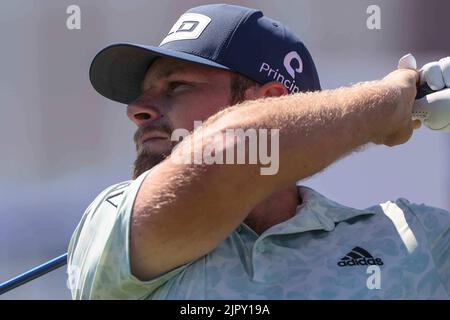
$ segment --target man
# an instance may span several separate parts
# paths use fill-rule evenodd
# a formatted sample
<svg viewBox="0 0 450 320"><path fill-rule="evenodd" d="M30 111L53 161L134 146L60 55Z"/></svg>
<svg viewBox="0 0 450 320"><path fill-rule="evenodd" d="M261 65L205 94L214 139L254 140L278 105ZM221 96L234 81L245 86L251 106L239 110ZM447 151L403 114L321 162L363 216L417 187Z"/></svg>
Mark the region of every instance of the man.
<svg viewBox="0 0 450 320"><path fill-rule="evenodd" d="M311 56L300 40L288 28L255 10L231 5L209 5L191 9L179 19L159 47L122 44L110 46L96 55L90 70L91 82L97 91L110 99L127 104L127 116L139 127L134 137L138 154L135 162L133 180L117 184L104 190L87 209L69 244L69 276L73 299L296 299L449 298L449 233L450 217L448 211L411 203L404 199L373 206L365 210L358 210L341 205L304 186L296 187L296 182L315 174L349 153L369 143L393 146L407 142L420 123L410 118L420 74L415 70L398 69L383 79L337 90L321 91L318 76ZM221 144L224 132L231 129L277 129L278 134L271 135L270 150L278 156L279 166L274 174L261 174L261 163L226 164L189 161L181 162L174 159L195 159L198 149L189 148L195 144L203 154L214 145L214 155L234 150L242 140L236 138ZM170 138L177 129L187 129L190 133L181 143ZM249 143L244 142L247 160L251 155ZM204 121L203 126L194 130L194 121ZM439 72L447 73L445 65Z"/></svg>

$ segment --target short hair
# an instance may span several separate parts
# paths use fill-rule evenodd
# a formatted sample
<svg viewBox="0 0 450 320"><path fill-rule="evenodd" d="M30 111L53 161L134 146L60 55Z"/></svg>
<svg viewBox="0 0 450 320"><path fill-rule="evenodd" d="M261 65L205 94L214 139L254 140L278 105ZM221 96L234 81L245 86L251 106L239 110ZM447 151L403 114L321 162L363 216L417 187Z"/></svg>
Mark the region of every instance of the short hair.
<svg viewBox="0 0 450 320"><path fill-rule="evenodd" d="M231 96L231 105L234 105L243 102L245 99L245 91L249 88L253 87L254 86L259 86L259 84L255 81L243 75L238 73L234 73L231 78L230 86Z"/></svg>

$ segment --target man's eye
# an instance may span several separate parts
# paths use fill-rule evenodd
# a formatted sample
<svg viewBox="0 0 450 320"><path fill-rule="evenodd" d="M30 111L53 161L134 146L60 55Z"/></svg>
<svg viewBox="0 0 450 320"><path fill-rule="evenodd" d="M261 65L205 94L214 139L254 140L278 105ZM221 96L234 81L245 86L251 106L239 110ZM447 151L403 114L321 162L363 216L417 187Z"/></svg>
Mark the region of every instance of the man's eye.
<svg viewBox="0 0 450 320"><path fill-rule="evenodd" d="M168 86L168 94L170 94L178 92L183 90L188 89L191 87L189 84L182 82L170 82Z"/></svg>

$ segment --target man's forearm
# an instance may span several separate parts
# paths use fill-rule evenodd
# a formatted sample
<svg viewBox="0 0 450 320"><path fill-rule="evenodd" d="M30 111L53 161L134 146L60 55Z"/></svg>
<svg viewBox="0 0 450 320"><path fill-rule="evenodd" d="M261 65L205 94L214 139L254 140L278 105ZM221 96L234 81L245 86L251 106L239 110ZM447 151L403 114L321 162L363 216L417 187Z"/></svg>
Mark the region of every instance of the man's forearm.
<svg viewBox="0 0 450 320"><path fill-rule="evenodd" d="M349 88L263 99L249 102L225 110L221 113L214 116L205 124L205 128L213 131L223 131L228 128L235 129L280 129L280 140L279 147L280 166L278 174L271 177L261 177L267 184L271 179L275 185L280 186L303 179L320 171L338 159L359 147L371 142L377 141L380 137L379 129L389 116L401 92L381 81L375 81L369 83L359 84ZM244 175L248 168L241 168Z"/></svg>

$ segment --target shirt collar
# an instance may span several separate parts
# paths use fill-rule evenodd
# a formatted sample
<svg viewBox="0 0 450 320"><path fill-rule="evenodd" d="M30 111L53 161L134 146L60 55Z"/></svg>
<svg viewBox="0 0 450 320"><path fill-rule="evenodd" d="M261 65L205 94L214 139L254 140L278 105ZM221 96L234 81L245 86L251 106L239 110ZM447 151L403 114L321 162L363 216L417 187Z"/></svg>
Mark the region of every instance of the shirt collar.
<svg viewBox="0 0 450 320"><path fill-rule="evenodd" d="M361 215L376 214L375 210L370 211L366 209L361 210L345 206L331 200L314 190L305 186L297 186L298 192L302 200L302 204L297 206L295 215L289 219L270 228L263 233L260 238L271 235L282 234L288 234L304 232L312 230L323 230L330 231L334 229L337 222L343 221Z"/></svg>

